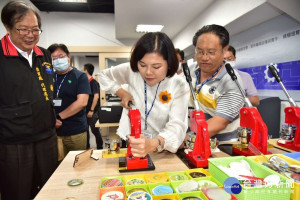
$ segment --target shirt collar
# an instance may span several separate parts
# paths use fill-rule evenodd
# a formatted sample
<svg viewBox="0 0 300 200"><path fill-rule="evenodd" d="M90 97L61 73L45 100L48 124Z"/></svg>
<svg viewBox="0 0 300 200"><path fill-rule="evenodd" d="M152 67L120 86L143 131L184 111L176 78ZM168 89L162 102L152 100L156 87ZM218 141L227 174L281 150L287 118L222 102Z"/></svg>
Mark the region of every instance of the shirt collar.
<svg viewBox="0 0 300 200"><path fill-rule="evenodd" d="M20 49L16 46L14 44L11 40L9 34L8 36L9 40L11 43L22 56L27 57L31 56L33 52L33 51L32 49L29 55L27 52L26 52Z"/></svg>
<svg viewBox="0 0 300 200"><path fill-rule="evenodd" d="M222 79L225 74L227 74L227 72L224 66L223 67L217 76L214 78L212 79L220 79L218 80ZM201 70L198 65L198 63L195 67L195 71L194 72L195 74L199 73L200 75Z"/></svg>
<svg viewBox="0 0 300 200"><path fill-rule="evenodd" d="M218 80L222 79L225 74L227 74L226 68L223 66L221 70L217 76L216 75L215 79L220 79Z"/></svg>
<svg viewBox="0 0 300 200"><path fill-rule="evenodd" d="M18 56L18 52L22 53L23 51L15 46L12 42L9 36L9 34L7 34L1 39L1 43L3 51L5 56ZM32 55L33 51L38 55L41 56L45 55L44 54L41 50L36 44L33 48L33 50L31 52Z"/></svg>

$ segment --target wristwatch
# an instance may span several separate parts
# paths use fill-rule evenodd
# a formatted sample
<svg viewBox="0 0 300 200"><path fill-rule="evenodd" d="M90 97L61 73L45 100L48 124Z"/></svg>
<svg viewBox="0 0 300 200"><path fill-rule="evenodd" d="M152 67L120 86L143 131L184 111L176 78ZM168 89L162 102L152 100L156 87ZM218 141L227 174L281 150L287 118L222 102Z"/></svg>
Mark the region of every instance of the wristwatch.
<svg viewBox="0 0 300 200"><path fill-rule="evenodd" d="M156 138L158 141L157 151L160 152L161 152L165 149L163 149L161 140L157 137Z"/></svg>
<svg viewBox="0 0 300 200"><path fill-rule="evenodd" d="M61 121L63 120L58 113L56 116L56 120L57 119Z"/></svg>

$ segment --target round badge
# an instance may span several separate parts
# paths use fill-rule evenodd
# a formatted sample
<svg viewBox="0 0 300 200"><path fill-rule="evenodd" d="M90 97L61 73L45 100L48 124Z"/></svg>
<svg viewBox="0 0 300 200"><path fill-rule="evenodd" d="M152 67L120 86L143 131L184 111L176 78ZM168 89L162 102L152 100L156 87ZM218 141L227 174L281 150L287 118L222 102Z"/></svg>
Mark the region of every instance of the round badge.
<svg viewBox="0 0 300 200"><path fill-rule="evenodd" d="M127 196L129 196L133 193L138 191L147 192L148 192L146 189L142 188L134 188L132 189L131 189L126 192Z"/></svg>
<svg viewBox="0 0 300 200"><path fill-rule="evenodd" d="M202 200L202 198L191 196L187 197L186 197L181 200Z"/></svg>
<svg viewBox="0 0 300 200"><path fill-rule="evenodd" d="M150 183L155 183L168 182L168 176L160 174L155 174L153 175L147 175L146 178L147 182Z"/></svg>
<svg viewBox="0 0 300 200"><path fill-rule="evenodd" d="M188 177L186 175L182 174L174 174L176 175L171 175L170 178L171 181L177 181L188 180Z"/></svg>
<svg viewBox="0 0 300 200"><path fill-rule="evenodd" d="M193 178L206 177L206 174L199 172L192 172L188 174Z"/></svg>
<svg viewBox="0 0 300 200"><path fill-rule="evenodd" d="M152 200L152 198L150 194L145 192L139 191L132 193L128 198L128 200Z"/></svg>
<svg viewBox="0 0 300 200"><path fill-rule="evenodd" d="M67 197L65 198L63 199L65 200L79 200L75 197Z"/></svg>
<svg viewBox="0 0 300 200"><path fill-rule="evenodd" d="M69 183L66 183L70 186L75 186L83 184L84 181L81 179L73 179L67 182Z"/></svg>
<svg viewBox="0 0 300 200"><path fill-rule="evenodd" d="M126 183L126 185L134 185L145 184L145 181L143 179L139 178L135 178L128 180Z"/></svg>
<svg viewBox="0 0 300 200"><path fill-rule="evenodd" d="M123 186L123 184L121 180L119 179L108 179L102 182L102 186L103 188L106 187L122 186Z"/></svg>
<svg viewBox="0 0 300 200"><path fill-rule="evenodd" d="M124 194L122 192L118 191L110 191L106 193L101 196L101 200L111 200L124 199Z"/></svg>
<svg viewBox="0 0 300 200"><path fill-rule="evenodd" d="M173 194L173 190L170 186L160 185L158 186L155 187L155 189L154 187L152 191L153 195L160 195L169 194Z"/></svg>
<svg viewBox="0 0 300 200"><path fill-rule="evenodd" d="M198 182L199 188L201 189L214 187L218 187L218 186L215 182L208 180L201 180L199 181Z"/></svg>
<svg viewBox="0 0 300 200"><path fill-rule="evenodd" d="M206 194L208 198L209 197L211 199L215 199L230 200L232 199L230 194L225 191L224 189L220 188L210 188L206 190Z"/></svg>
<svg viewBox="0 0 300 200"><path fill-rule="evenodd" d="M189 180L191 181L187 181L182 183L176 188L179 193L185 192L189 192L198 190L198 185L197 181L193 180Z"/></svg>

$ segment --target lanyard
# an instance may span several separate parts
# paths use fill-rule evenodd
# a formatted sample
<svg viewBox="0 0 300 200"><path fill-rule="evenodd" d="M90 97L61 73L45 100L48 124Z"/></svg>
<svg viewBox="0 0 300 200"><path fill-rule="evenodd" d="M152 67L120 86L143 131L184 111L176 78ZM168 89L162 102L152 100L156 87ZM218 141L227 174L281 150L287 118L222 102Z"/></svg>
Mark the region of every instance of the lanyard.
<svg viewBox="0 0 300 200"><path fill-rule="evenodd" d="M147 130L147 119L150 113L150 112L152 109L154 105L156 98L158 89L161 82L159 82L157 87L156 90L155 96L150 109L148 113L147 110L147 85L145 80L144 79L144 83L145 99L145 130Z"/></svg>
<svg viewBox="0 0 300 200"><path fill-rule="evenodd" d="M69 73L65 74L60 84L57 88L57 91L56 98L58 98L58 95L63 82L64 82L65 79L68 74ZM56 75L56 81L55 79L56 82L56 86L58 84L57 79L57 73Z"/></svg>
<svg viewBox="0 0 300 200"><path fill-rule="evenodd" d="M194 92L195 92L197 93L199 93L202 87L216 75L220 70L222 66L222 64L221 64L217 71L209 78L203 82L201 84L197 91L198 92L196 92L196 87L198 84L199 79L200 81L200 70L198 70L196 71L196 75L197 79L196 80Z"/></svg>

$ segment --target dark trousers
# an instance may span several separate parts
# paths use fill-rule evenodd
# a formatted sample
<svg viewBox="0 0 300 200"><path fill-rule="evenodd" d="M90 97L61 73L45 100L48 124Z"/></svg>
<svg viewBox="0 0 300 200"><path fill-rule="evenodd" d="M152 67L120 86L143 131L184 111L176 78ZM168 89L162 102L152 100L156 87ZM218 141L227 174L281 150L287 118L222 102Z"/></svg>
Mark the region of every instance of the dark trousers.
<svg viewBox="0 0 300 200"><path fill-rule="evenodd" d="M43 186L55 170L58 164L57 159L57 138L56 133L52 136L43 140L31 143L11 145L5 144L0 144L0 175L1 173L0 184L1 200L26 200L33 199L38 192Z"/></svg>
<svg viewBox="0 0 300 200"><path fill-rule="evenodd" d="M95 127L95 125L98 119L98 115L95 111L92 117L93 118L87 118L87 121L90 128L96 139L97 149L103 149L103 141L99 128ZM89 130L88 128L87 141L87 148L90 148L90 144L89 142L90 138L89 134Z"/></svg>

